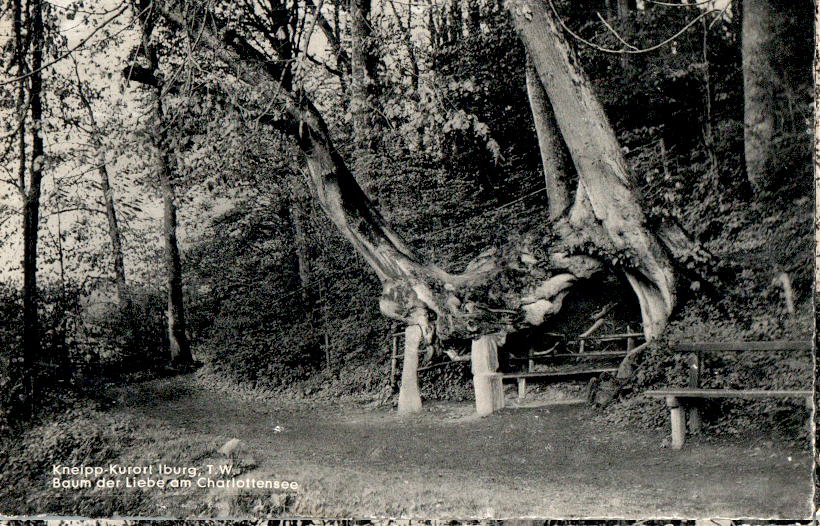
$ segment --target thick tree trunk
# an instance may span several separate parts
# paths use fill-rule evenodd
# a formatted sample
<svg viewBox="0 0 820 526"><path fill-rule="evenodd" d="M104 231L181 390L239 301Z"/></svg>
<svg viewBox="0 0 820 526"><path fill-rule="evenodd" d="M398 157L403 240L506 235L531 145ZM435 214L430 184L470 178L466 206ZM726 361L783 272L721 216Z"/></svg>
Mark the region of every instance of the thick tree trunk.
<svg viewBox="0 0 820 526"><path fill-rule="evenodd" d="M571 161L557 124L554 112L530 59L528 57L526 68L526 84L529 101L539 145L548 198L549 218L555 220L562 216L570 204L570 186L572 182L571 172L572 168Z"/></svg>
<svg viewBox="0 0 820 526"><path fill-rule="evenodd" d="M676 275L664 248L646 226L646 219L638 202L636 185L628 169L613 130L581 67L577 56L562 32L552 12L539 0L509 0L506 5L555 111L557 122L574 162L579 180L575 203L569 217L569 226L576 232L590 238L598 246L610 246L613 251L625 253L631 261L626 275L639 300L647 338L653 338L663 330L676 302Z"/></svg>
<svg viewBox="0 0 820 526"><path fill-rule="evenodd" d="M422 404L418 382L418 370L419 350L424 341L422 328L418 325L409 325L405 330L405 339L404 358L398 403L398 412L401 414L411 414L420 412L422 408Z"/></svg>
<svg viewBox="0 0 820 526"><path fill-rule="evenodd" d="M498 347L504 343L505 339L504 334L489 334L472 341L471 351L472 371L476 405L476 411L479 416L485 416L504 407L504 395L501 375L498 371L499 366L498 357Z"/></svg>
<svg viewBox="0 0 820 526"><path fill-rule="evenodd" d="M742 8L742 46L744 89L744 133L746 170L749 181L756 190L770 190L778 181L778 170L793 143L783 139L793 124L802 121L801 112L794 110L801 105L795 103L802 84L810 85L810 61L808 45L812 38L812 16L810 2L789 0L744 0ZM804 125L796 124L795 128L802 129Z"/></svg>

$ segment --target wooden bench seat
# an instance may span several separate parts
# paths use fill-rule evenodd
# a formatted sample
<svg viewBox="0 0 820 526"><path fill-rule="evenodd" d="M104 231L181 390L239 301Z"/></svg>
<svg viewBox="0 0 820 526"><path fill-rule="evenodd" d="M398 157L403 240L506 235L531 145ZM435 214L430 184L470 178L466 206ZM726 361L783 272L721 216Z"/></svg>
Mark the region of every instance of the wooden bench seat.
<svg viewBox="0 0 820 526"><path fill-rule="evenodd" d="M781 351L810 351L812 348L812 341L782 341L760 341L738 342L682 342L675 345L672 351L679 352L737 352L758 351L762 352Z"/></svg>
<svg viewBox="0 0 820 526"><path fill-rule="evenodd" d="M518 383L518 398L523 399L526 395L526 385L527 379L535 378L553 380L565 380L593 376L597 376L604 373L617 373L618 368L596 368L594 369L588 369L568 371L555 371L506 373L502 374L502 380L511 379L516 379Z"/></svg>
<svg viewBox="0 0 820 526"><path fill-rule="evenodd" d="M689 387L660 389L646 391L643 395L654 398L664 398L669 409L672 429L672 447L677 450L683 447L687 431L686 414L688 412L690 432L699 432L701 424L700 411L695 401L705 399L735 398L746 399L791 398L805 398L808 407L812 409L814 392L810 390L727 389L700 389L700 380L704 352L756 352L807 351L812 349L813 341L735 341L733 342L685 342L676 344L672 350L681 353L689 353Z"/></svg>
<svg viewBox="0 0 820 526"><path fill-rule="evenodd" d="M651 390L644 393L647 397L664 398L669 409L672 429L672 449L682 449L686 436L686 425L685 406L690 404L695 400L701 399L730 398L753 399L780 398L805 398L808 407L812 408L814 391L808 390L776 390L754 389L715 389L682 388L678 389L667 389ZM699 418L697 422L699 428Z"/></svg>
<svg viewBox="0 0 820 526"><path fill-rule="evenodd" d="M695 399L716 398L735 398L752 399L802 397L809 397L813 396L813 392L809 390L775 390L753 389L697 389L682 388L678 389L662 389L646 391L644 394L650 397L673 397L686 399L691 398Z"/></svg>
<svg viewBox="0 0 820 526"><path fill-rule="evenodd" d="M628 353L625 351L602 351L600 352L570 353L562 353L543 355L543 357L550 358L575 358L579 359L600 358L614 358L625 357ZM524 358L522 357L510 357L508 361L528 361L533 358L528 357Z"/></svg>

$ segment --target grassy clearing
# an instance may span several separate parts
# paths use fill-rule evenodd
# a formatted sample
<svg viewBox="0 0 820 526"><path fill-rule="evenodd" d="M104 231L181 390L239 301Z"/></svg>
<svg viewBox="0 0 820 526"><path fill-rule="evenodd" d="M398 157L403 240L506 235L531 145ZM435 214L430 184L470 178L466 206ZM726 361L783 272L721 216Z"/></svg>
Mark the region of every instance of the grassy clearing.
<svg viewBox="0 0 820 526"><path fill-rule="evenodd" d="M207 488L94 490L58 494L46 488L36 473L20 473L16 491L0 490L0 512L72 514L91 516L135 515L157 517L278 517L282 516L349 517L499 518L528 516L555 517L711 517L715 516L805 518L810 512L812 454L797 446L771 440L770 436L749 436L739 441L693 439L682 452L662 448L666 433L600 426L589 408L562 400L547 406L509 409L483 419L473 418L471 403L430 403L420 416L402 419L392 410L353 403L277 402L272 396L255 400L205 388L193 377L179 377L123 387L110 392L111 409L92 412L73 422L84 429L101 428L114 422L127 422L128 427L94 440L107 448L86 448L84 457L53 454L49 461L71 458L75 462L115 462L125 465L163 462L169 465L196 467L203 473L209 465L230 465L236 478L297 481L298 491ZM242 445L226 457L217 450L231 438L241 438ZM29 449L48 427L33 429L23 442ZM24 494L36 496L32 504L26 504Z"/></svg>

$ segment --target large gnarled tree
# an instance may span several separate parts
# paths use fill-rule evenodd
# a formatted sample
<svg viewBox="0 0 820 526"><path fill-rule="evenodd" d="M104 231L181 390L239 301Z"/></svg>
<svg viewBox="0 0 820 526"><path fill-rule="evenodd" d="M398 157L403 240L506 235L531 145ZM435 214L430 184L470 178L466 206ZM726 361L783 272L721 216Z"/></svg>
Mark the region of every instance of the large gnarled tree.
<svg viewBox="0 0 820 526"><path fill-rule="evenodd" d="M635 184L612 129L569 42L549 9L539 1L509 0L506 5L530 59L530 95L549 188L552 221L549 234L485 250L460 273L450 273L423 260L394 232L364 193L334 145L321 114L304 93L283 88L279 81L282 63L273 61L212 13L186 8L173 0L156 0L159 9L171 25L189 26L211 53L233 68L238 78L277 98L286 117L278 124L296 139L306 159L310 186L323 210L377 274L384 286L379 308L385 315L407 324L399 412L414 412L421 409L417 372L419 348L437 338L465 337L473 339L473 367L479 413L493 411L500 387L495 350L507 333L542 323L561 309L562 302L572 285L603 270L606 264L618 261L639 300L647 339L659 335L676 305L679 276L674 260L695 249L677 225L650 228L639 201ZM567 166L567 151L574 167Z"/></svg>

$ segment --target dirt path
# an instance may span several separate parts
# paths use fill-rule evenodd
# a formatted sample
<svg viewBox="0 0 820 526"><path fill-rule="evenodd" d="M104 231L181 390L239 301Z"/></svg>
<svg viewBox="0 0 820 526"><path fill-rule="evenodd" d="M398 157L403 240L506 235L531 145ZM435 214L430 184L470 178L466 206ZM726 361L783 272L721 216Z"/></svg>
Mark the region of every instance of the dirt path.
<svg viewBox="0 0 820 526"><path fill-rule="evenodd" d="M225 514L233 516L284 513L317 516L397 516L433 518L502 517L764 517L803 518L810 514L812 455L790 447L692 441L680 452L661 447L663 433L598 428L590 423L591 411L582 405L565 405L509 410L481 419L471 418L472 404L427 404L425 414L404 420L388 409L366 409L353 405L292 408L271 402L250 402L201 388L189 379L180 379L172 396L156 403L123 408L157 432L165 450L134 452L137 456L156 455L179 463L187 457L204 463L209 450L233 437L240 439L254 477L297 481L301 487L294 493L277 495L256 491L201 490L180 500L181 493L160 500L160 515Z"/></svg>

